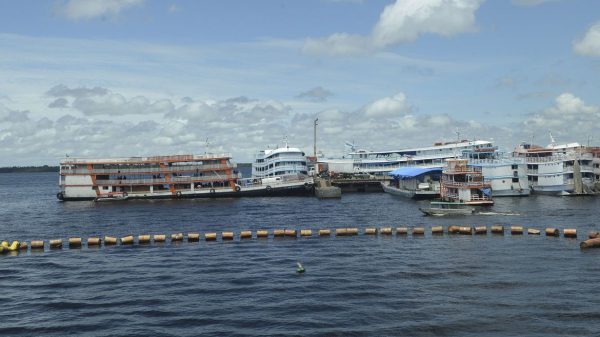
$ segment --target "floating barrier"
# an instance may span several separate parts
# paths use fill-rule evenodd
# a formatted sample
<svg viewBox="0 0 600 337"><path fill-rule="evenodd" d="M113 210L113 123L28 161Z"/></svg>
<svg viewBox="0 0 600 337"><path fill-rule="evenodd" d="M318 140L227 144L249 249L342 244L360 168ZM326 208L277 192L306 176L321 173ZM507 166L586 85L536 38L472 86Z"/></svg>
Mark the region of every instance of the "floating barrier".
<svg viewBox="0 0 600 337"><path fill-rule="evenodd" d="M266 230L257 230L256 234L257 238L268 238L268 231Z"/></svg>
<svg viewBox="0 0 600 337"><path fill-rule="evenodd" d="M152 236L155 243L162 243L166 241L166 235L162 234L156 234Z"/></svg>
<svg viewBox="0 0 600 337"><path fill-rule="evenodd" d="M347 235L351 235L350 236L354 235L358 235L359 231L358 228L346 228L346 231Z"/></svg>
<svg viewBox="0 0 600 337"><path fill-rule="evenodd" d="M217 233L205 233L204 236L206 241L215 241L217 238Z"/></svg>
<svg viewBox="0 0 600 337"><path fill-rule="evenodd" d="M413 236L418 235L424 235L425 233L425 229L422 227L414 227L412 230L412 232Z"/></svg>
<svg viewBox="0 0 600 337"><path fill-rule="evenodd" d="M68 238L68 242L69 248L80 248L82 245L82 239L79 237L70 237L72 238Z"/></svg>
<svg viewBox="0 0 600 337"><path fill-rule="evenodd" d="M523 227L521 226L511 226L510 228L512 236L513 235L519 235L523 234Z"/></svg>
<svg viewBox="0 0 600 337"><path fill-rule="evenodd" d="M276 237L281 237L285 236L285 230L281 229L275 229L273 232L273 236Z"/></svg>
<svg viewBox="0 0 600 337"><path fill-rule="evenodd" d="M494 225L492 226L491 227L491 232L494 234L504 234L504 226L500 225Z"/></svg>
<svg viewBox="0 0 600 337"><path fill-rule="evenodd" d="M2 241L0 245L0 253L7 253L13 251L17 251L19 248L19 243L18 241L14 241L9 245L7 241Z"/></svg>
<svg viewBox="0 0 600 337"><path fill-rule="evenodd" d="M134 237L131 235L127 235L129 236L122 237L121 240L121 244L124 245L130 245L134 243Z"/></svg>
<svg viewBox="0 0 600 337"><path fill-rule="evenodd" d="M527 231L529 235L540 235L541 231L537 229L531 228L530 227Z"/></svg>
<svg viewBox="0 0 600 337"><path fill-rule="evenodd" d="M335 230L336 236L344 236L348 235L347 230L346 228L336 228Z"/></svg>
<svg viewBox="0 0 600 337"><path fill-rule="evenodd" d="M188 233L187 238L188 238L188 242L198 242L200 239L200 234L198 233Z"/></svg>
<svg viewBox="0 0 600 337"><path fill-rule="evenodd" d="M141 244L149 244L151 239L151 236L149 235L139 235L138 238L138 243Z"/></svg>
<svg viewBox="0 0 600 337"><path fill-rule="evenodd" d="M54 249L62 248L63 243L62 239L54 239L49 241L49 246L51 249L56 248Z"/></svg>
<svg viewBox="0 0 600 337"><path fill-rule="evenodd" d="M581 249L592 248L600 248L600 237L596 238L592 238L584 241L580 243L580 247Z"/></svg>
<svg viewBox="0 0 600 337"><path fill-rule="evenodd" d="M391 227L384 227L380 229L380 234L385 235L391 235L393 234L392 229Z"/></svg>
<svg viewBox="0 0 600 337"><path fill-rule="evenodd" d="M487 234L487 226L479 226L475 227L475 234L480 235Z"/></svg>
<svg viewBox="0 0 600 337"><path fill-rule="evenodd" d="M28 248L28 243L24 241L25 242L20 242L19 246L19 250L27 250Z"/></svg>
<svg viewBox="0 0 600 337"><path fill-rule="evenodd" d="M175 234L171 234L171 242L179 242L183 241L184 236L183 233L173 233Z"/></svg>
<svg viewBox="0 0 600 337"><path fill-rule="evenodd" d="M41 249L43 250L45 244L43 240L33 240L35 241L31 241L30 246L32 250Z"/></svg>
<svg viewBox="0 0 600 337"><path fill-rule="evenodd" d="M566 238L577 238L577 230L575 229L564 229L563 232L563 236Z"/></svg>
<svg viewBox="0 0 600 337"><path fill-rule="evenodd" d="M365 228L364 233L367 235L376 235L377 233L377 228Z"/></svg>
<svg viewBox="0 0 600 337"><path fill-rule="evenodd" d="M284 232L284 236L289 237L297 237L297 231L294 229L285 229Z"/></svg>
<svg viewBox="0 0 600 337"><path fill-rule="evenodd" d="M104 242L105 246L108 245L116 245L117 243L117 239L116 237L106 236L104 238Z"/></svg>
<svg viewBox="0 0 600 337"><path fill-rule="evenodd" d="M312 236L312 230L308 229L303 229L300 231L300 235L303 237Z"/></svg>
<svg viewBox="0 0 600 337"><path fill-rule="evenodd" d="M395 229L397 230L396 231L397 235L407 235L408 233L408 227L399 227Z"/></svg>
<svg viewBox="0 0 600 337"><path fill-rule="evenodd" d="M252 238L252 231L243 231L240 233L240 237L241 239Z"/></svg>
<svg viewBox="0 0 600 337"><path fill-rule="evenodd" d="M433 226L431 229L432 234L438 234L436 235L443 234L444 230L443 231L443 226Z"/></svg>
<svg viewBox="0 0 600 337"><path fill-rule="evenodd" d="M559 235L559 230L555 228L546 228L545 231L546 236L553 236L558 237Z"/></svg>
<svg viewBox="0 0 600 337"><path fill-rule="evenodd" d="M331 230L329 229L321 229L318 231L318 235L321 236L330 236L331 234Z"/></svg>
<svg viewBox="0 0 600 337"><path fill-rule="evenodd" d="M229 231L225 231L227 232L222 232L221 235L222 240L233 240L234 238L234 233Z"/></svg>
<svg viewBox="0 0 600 337"><path fill-rule="evenodd" d="M600 238L600 232L590 232L588 235L588 237L589 239Z"/></svg>
<svg viewBox="0 0 600 337"><path fill-rule="evenodd" d="M467 226L460 226L459 229L459 234L468 235L472 235L473 233L473 227Z"/></svg>
<svg viewBox="0 0 600 337"><path fill-rule="evenodd" d="M87 245L88 247L95 246L100 246L101 242L101 239L98 237L91 237L87 239Z"/></svg>
<svg viewBox="0 0 600 337"><path fill-rule="evenodd" d="M448 233L451 234L456 234L460 233L460 226L450 225L452 226L448 226Z"/></svg>

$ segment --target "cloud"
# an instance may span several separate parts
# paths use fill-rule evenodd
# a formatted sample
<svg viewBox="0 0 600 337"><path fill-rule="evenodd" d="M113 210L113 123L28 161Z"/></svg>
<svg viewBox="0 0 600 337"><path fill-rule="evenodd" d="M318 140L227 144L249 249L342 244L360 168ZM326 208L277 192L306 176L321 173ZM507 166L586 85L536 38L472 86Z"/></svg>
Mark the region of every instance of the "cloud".
<svg viewBox="0 0 600 337"><path fill-rule="evenodd" d="M580 98L571 93L563 93L556 97L554 106L552 106L529 116L524 122L525 127L527 132L534 133L544 133L551 129L555 135L564 139L572 139L574 135L579 138L583 135L598 134L600 131L600 126L596 123L590 122L600 120L600 107L592 105L588 105Z"/></svg>
<svg viewBox="0 0 600 337"><path fill-rule="evenodd" d="M318 86L306 91L302 92L298 95L295 97L297 98L309 101L316 102L323 102L327 101L328 98L334 94L330 91L320 86Z"/></svg>
<svg viewBox="0 0 600 337"><path fill-rule="evenodd" d="M574 42L573 47L575 53L585 56L600 56L600 22L597 22L588 30L583 38Z"/></svg>
<svg viewBox="0 0 600 337"><path fill-rule="evenodd" d="M141 5L145 0L68 0L67 3L63 2L59 4L57 9L58 13L71 20L84 20L108 16L115 17L123 11L129 8Z"/></svg>
<svg viewBox="0 0 600 337"><path fill-rule="evenodd" d="M168 7L168 11L169 13L173 13L180 12L181 11L181 7L178 5L174 3Z"/></svg>
<svg viewBox="0 0 600 337"><path fill-rule="evenodd" d="M68 101L64 98L60 97L62 98L58 98L52 102L47 106L50 108L64 108L68 107Z"/></svg>
<svg viewBox="0 0 600 337"><path fill-rule="evenodd" d="M60 84L53 87L46 92L46 95L54 97L71 97L76 98L94 96L102 96L108 94L108 89L100 87L88 88L86 87L70 88L63 84Z"/></svg>
<svg viewBox="0 0 600 337"><path fill-rule="evenodd" d="M372 118L388 118L399 117L407 113L412 111L412 106L408 104L406 97L404 93L397 93L396 95L382 98L371 103L364 107L364 113L365 117Z"/></svg>
<svg viewBox="0 0 600 337"><path fill-rule="evenodd" d="M366 36L343 33L336 33L324 38L318 39L310 38L306 40L303 51L308 54L345 55L353 55L372 52L396 45L413 41L423 34L434 34L448 37L475 30L475 13L483 0L397 0L396 2L385 7L378 21L373 28L370 34Z"/></svg>

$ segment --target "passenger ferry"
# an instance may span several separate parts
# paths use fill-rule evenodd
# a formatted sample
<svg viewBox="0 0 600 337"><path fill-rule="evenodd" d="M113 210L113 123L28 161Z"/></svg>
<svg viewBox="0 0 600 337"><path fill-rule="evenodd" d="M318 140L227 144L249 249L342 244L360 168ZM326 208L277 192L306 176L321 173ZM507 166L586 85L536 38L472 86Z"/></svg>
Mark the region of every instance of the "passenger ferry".
<svg viewBox="0 0 600 337"><path fill-rule="evenodd" d="M590 149L577 143L571 143L559 145L555 144L553 139L553 143L545 147L524 143L520 144L513 152L513 156L524 159L527 165L527 174L530 187L534 193L560 195L572 195L593 194L595 178L593 163L593 154Z"/></svg>
<svg viewBox="0 0 600 337"><path fill-rule="evenodd" d="M273 149L261 150L255 157L255 159L252 165L252 174L253 178L258 178L273 177L292 174L308 175L306 154L297 148L290 147L286 141L284 146Z"/></svg>
<svg viewBox="0 0 600 337"><path fill-rule="evenodd" d="M57 199L66 201L75 200L117 201L133 199L159 199L209 197L229 197L295 194L307 194L303 182L292 176L266 182L243 178L236 170L237 165L232 162L230 154L215 154L195 155L182 155L93 159L81 158L66 158L60 161L60 191L57 195Z"/></svg>
<svg viewBox="0 0 600 337"><path fill-rule="evenodd" d="M466 151L472 152L474 151L493 150L497 149L491 141L475 140L471 141L467 140L461 140L455 142L437 143L430 147L415 148L386 151L373 151L359 150L348 153L350 158L336 159L324 159L318 161L327 164L328 172L343 173L365 173L375 175L386 175L392 170L403 167L442 167L446 159L462 157L462 153Z"/></svg>
<svg viewBox="0 0 600 337"><path fill-rule="evenodd" d="M469 164L480 167L485 181L490 182L494 197L509 196L530 196L530 189L527 176L527 165L524 158L514 157L494 150L490 151L484 149L479 151L464 151L463 158L468 160Z"/></svg>
<svg viewBox="0 0 600 337"><path fill-rule="evenodd" d="M491 183L484 180L481 167L468 164L468 159L448 159L442 173L440 197L442 201L463 203L466 205L476 205L480 206L493 205Z"/></svg>

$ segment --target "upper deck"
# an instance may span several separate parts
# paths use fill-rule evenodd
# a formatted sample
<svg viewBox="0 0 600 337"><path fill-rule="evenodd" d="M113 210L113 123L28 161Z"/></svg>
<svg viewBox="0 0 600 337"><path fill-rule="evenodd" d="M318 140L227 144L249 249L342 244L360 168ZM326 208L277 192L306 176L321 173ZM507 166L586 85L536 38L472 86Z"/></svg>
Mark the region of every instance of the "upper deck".
<svg viewBox="0 0 600 337"><path fill-rule="evenodd" d="M60 165L87 165L91 164L94 165L98 164L115 165L127 165L150 164L160 164L194 162L198 162L210 160L211 161L228 160L232 159L230 154L210 154L200 155L184 154L182 155L156 156L144 157L128 157L106 158L65 158L60 161Z"/></svg>

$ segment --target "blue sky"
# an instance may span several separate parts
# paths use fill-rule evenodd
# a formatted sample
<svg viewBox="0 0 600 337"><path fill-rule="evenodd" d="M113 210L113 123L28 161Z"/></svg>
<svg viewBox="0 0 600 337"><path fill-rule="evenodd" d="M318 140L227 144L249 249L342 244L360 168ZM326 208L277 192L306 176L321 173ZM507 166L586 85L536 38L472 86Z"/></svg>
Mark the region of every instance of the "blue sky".
<svg viewBox="0 0 600 337"><path fill-rule="evenodd" d="M561 141L600 142L598 119L600 115L600 1L511 0L265 1L236 1L66 0L62 1L4 1L0 7L0 165L54 164L66 153L72 156L122 156L178 153L229 152L240 162L249 161L257 150L282 142L283 137L308 152L312 147L312 119L319 117L319 148L327 157L344 155L344 141L353 141L360 147L376 150L430 145L434 141L455 139L457 130L463 138L492 139L506 151L530 138L545 146L549 129Z"/></svg>

